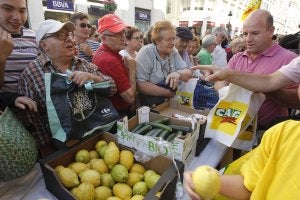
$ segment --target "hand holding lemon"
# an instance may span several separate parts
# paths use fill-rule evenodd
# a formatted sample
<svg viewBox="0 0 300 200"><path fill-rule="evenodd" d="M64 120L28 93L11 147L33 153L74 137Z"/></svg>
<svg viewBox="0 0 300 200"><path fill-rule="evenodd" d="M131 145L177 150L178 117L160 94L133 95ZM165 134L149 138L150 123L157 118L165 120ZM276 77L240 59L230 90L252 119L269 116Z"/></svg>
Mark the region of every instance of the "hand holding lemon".
<svg viewBox="0 0 300 200"><path fill-rule="evenodd" d="M214 198L218 193L220 189L220 175L219 175L217 170L209 166L204 165L197 168L192 172L185 172L184 176L185 182L185 188L192 200L209 200Z"/></svg>

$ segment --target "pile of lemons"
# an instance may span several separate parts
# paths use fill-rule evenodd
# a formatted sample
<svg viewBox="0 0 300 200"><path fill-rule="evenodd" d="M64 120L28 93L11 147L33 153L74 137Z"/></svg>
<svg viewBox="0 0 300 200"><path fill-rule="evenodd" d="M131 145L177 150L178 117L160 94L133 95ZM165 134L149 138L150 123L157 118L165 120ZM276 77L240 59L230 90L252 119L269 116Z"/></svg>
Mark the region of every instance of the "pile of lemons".
<svg viewBox="0 0 300 200"><path fill-rule="evenodd" d="M99 140L95 146L95 150L87 151L89 150L81 150L76 153L75 160L66 167L59 165L55 169L59 179L64 186L69 189L74 196L79 200L141 200L160 178L159 174L152 170L146 170L144 166L135 162L132 152L127 150L119 150L118 146L113 142L108 143L103 140Z"/></svg>

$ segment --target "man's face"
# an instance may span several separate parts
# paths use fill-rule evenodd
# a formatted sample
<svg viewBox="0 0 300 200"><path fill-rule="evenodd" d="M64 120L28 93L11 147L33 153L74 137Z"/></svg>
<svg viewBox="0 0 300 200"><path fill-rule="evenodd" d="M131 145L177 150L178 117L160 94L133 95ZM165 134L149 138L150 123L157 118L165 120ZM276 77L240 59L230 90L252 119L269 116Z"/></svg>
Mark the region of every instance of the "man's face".
<svg viewBox="0 0 300 200"><path fill-rule="evenodd" d="M27 19L27 15L26 4L25 0L0 0L0 26L5 30L10 33L20 33L21 29L22 25L23 26Z"/></svg>
<svg viewBox="0 0 300 200"><path fill-rule="evenodd" d="M274 30L274 27L268 27L267 23L265 18L261 17L260 18L256 17L252 19L250 18L244 22L243 29L243 33L246 44L246 48L249 53L252 54L256 55L265 51L272 43L272 38Z"/></svg>
<svg viewBox="0 0 300 200"><path fill-rule="evenodd" d="M59 59L72 58L75 54L75 46L74 42L73 33L66 29L63 29L58 32L53 34L50 34L48 38L43 39L43 44L44 42L43 48L52 60L53 59Z"/></svg>
<svg viewBox="0 0 300 200"><path fill-rule="evenodd" d="M81 19L83 20L77 19L75 23L75 30L74 32L75 36L81 39L86 39L84 40L88 39L91 31L91 26L88 19Z"/></svg>
<svg viewBox="0 0 300 200"><path fill-rule="evenodd" d="M184 52L186 50L189 40L181 38L176 36L175 44L175 48L179 51L180 54Z"/></svg>
<svg viewBox="0 0 300 200"><path fill-rule="evenodd" d="M102 33L102 42L106 45L111 49L116 52L118 52L123 49L125 48L125 35L124 31L122 31L118 33L114 33L107 30Z"/></svg>

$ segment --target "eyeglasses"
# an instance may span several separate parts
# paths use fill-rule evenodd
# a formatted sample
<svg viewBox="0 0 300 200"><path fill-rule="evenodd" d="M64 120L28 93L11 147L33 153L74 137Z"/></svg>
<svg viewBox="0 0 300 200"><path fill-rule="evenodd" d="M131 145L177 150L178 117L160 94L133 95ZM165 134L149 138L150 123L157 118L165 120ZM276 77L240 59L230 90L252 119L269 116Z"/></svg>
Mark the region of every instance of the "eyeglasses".
<svg viewBox="0 0 300 200"><path fill-rule="evenodd" d="M89 24L85 23L81 23L78 25L82 28L84 28L88 27L89 29L93 27Z"/></svg>
<svg viewBox="0 0 300 200"><path fill-rule="evenodd" d="M141 40L143 39L143 36L136 36L138 37L133 37L130 39Z"/></svg>
<svg viewBox="0 0 300 200"><path fill-rule="evenodd" d="M72 32L67 32L69 33L63 32L59 32L55 33L49 33L45 34L42 38L42 40L47 38L55 36L56 37L60 40L64 41L69 37L73 38L74 37L74 33Z"/></svg>

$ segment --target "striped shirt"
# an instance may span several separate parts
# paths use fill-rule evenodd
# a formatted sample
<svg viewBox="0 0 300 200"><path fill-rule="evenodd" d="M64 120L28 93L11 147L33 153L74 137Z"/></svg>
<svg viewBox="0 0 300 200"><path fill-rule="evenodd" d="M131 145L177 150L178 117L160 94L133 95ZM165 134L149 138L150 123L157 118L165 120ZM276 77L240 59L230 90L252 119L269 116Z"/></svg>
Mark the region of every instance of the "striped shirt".
<svg viewBox="0 0 300 200"><path fill-rule="evenodd" d="M49 57L48 58L45 54L41 54L32 62L25 68L20 78L19 85L19 94L27 96L37 102L38 112L32 112L25 110L21 115L22 120L27 127L32 127L31 133L35 138L39 148L50 145L51 133L48 120L46 105L46 95L44 78L46 73L63 73L55 67ZM117 89L114 81L108 76L103 75L100 71L97 70L97 66L82 59L75 57L72 60L72 71L82 71L91 73L100 76L105 80L109 80L111 83L111 95L115 94Z"/></svg>
<svg viewBox="0 0 300 200"><path fill-rule="evenodd" d="M94 52L97 50L100 44L101 43L99 43L95 41L90 40L86 40L85 44L87 44L92 50ZM89 62L92 62L92 56L90 56L86 55L83 51L79 50L78 55L79 58L84 59Z"/></svg>
<svg viewBox="0 0 300 200"><path fill-rule="evenodd" d="M20 37L13 37L14 45L14 46L13 50L11 54L7 59L5 67L4 78L4 84L2 88L0 89L0 93L4 92L17 93L18 89L17 88L19 78L24 69L28 64L30 62L36 58L38 53L38 46L36 42L35 33L31 30L24 27L22 27Z"/></svg>

